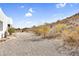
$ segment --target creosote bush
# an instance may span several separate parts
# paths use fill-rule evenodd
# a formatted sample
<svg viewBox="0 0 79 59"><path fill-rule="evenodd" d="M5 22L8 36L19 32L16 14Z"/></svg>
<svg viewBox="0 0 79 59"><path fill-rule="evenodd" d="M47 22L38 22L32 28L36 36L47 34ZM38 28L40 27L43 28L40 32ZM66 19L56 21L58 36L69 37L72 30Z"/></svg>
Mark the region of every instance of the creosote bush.
<svg viewBox="0 0 79 59"><path fill-rule="evenodd" d="M11 34L15 32L15 29L13 28L9 28L8 31L10 35L13 35Z"/></svg>

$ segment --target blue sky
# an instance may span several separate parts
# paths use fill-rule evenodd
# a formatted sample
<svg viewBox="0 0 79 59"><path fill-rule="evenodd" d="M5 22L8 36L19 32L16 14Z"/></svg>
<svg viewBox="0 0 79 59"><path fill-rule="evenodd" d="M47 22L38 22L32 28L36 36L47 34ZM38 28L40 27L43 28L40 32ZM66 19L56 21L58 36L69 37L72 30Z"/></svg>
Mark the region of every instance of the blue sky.
<svg viewBox="0 0 79 59"><path fill-rule="evenodd" d="M0 8L2 8L2 9L6 15L12 18L13 20L13 27L18 27L16 28L20 27L21 28L26 27L30 27L34 25L38 25L42 24L46 22L47 23L48 22L49 23L54 22L58 20L60 20L67 17L79 12L79 5L77 2L76 4L74 3L70 4L72 3L67 4L69 3L34 3L36 4L32 3L3 3L5 4L0 4Z"/></svg>

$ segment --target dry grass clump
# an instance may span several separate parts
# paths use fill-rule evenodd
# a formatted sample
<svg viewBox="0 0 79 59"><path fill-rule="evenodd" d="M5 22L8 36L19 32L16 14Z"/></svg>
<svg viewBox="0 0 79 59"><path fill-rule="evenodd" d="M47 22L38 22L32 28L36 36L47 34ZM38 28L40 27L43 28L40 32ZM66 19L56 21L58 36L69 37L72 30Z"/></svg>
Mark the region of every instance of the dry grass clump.
<svg viewBox="0 0 79 59"><path fill-rule="evenodd" d="M58 24L56 25L52 28L51 29L48 33L47 36L49 38L56 38L61 37L61 34L63 30L67 28L67 25L65 24Z"/></svg>
<svg viewBox="0 0 79 59"><path fill-rule="evenodd" d="M79 33L79 26L78 26L74 28L76 29L75 30Z"/></svg>
<svg viewBox="0 0 79 59"><path fill-rule="evenodd" d="M61 32L68 27L67 26L66 24L58 24L54 27L56 31L57 32Z"/></svg>
<svg viewBox="0 0 79 59"><path fill-rule="evenodd" d="M47 33L46 38L50 39L60 37L61 35L61 33L60 32L56 32L56 30L52 29Z"/></svg>
<svg viewBox="0 0 79 59"><path fill-rule="evenodd" d="M61 33L56 33L52 34L48 34L46 37L47 39L51 39L54 38L52 39L60 38L61 37Z"/></svg>
<svg viewBox="0 0 79 59"><path fill-rule="evenodd" d="M63 37L65 44L72 46L76 46L77 45L78 47L79 43L78 44L79 40L79 33L77 31L73 31L65 30L65 32L64 30L62 34L64 38Z"/></svg>
<svg viewBox="0 0 79 59"><path fill-rule="evenodd" d="M41 35L38 28L35 28L33 31L35 34L39 36L40 35Z"/></svg>
<svg viewBox="0 0 79 59"><path fill-rule="evenodd" d="M45 38L50 29L48 26L41 26L37 28L35 28L33 32L37 35L42 36L44 38Z"/></svg>
<svg viewBox="0 0 79 59"><path fill-rule="evenodd" d="M73 29L70 25L62 24L57 24L51 28L47 26L41 26L34 29L35 34L42 36L42 38L47 38L48 39L55 38L59 38L60 36L60 39L63 39L65 43L66 44L72 46L79 45L78 41L79 43L79 27L75 27L74 25ZM69 27L69 28L68 29L68 27Z"/></svg>
<svg viewBox="0 0 79 59"><path fill-rule="evenodd" d="M59 24L55 25L55 26L51 28L48 26L40 26L34 29L34 33L37 35L40 35L44 38L50 38L48 39L52 38L56 38L61 36L61 32L68 26L65 24Z"/></svg>

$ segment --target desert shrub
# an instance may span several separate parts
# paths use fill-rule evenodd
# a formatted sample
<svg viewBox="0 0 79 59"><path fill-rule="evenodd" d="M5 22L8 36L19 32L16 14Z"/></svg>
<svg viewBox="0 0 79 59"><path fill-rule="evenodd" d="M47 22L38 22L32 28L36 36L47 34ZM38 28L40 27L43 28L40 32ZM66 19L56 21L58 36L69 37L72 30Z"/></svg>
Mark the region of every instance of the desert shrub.
<svg viewBox="0 0 79 59"><path fill-rule="evenodd" d="M79 33L76 31L72 31L67 30L63 31L63 34L62 34L64 38L62 39L64 39L64 43L70 46L74 46L79 45L78 43L79 41Z"/></svg>
<svg viewBox="0 0 79 59"><path fill-rule="evenodd" d="M71 32L71 30L66 29L62 31L62 36L68 36Z"/></svg>
<svg viewBox="0 0 79 59"><path fill-rule="evenodd" d="M57 24L55 27L56 32L62 32L62 30L63 30L68 26L65 24Z"/></svg>
<svg viewBox="0 0 79 59"><path fill-rule="evenodd" d="M61 37L61 33L57 33L49 32L46 37L46 38L50 39L53 38L57 38Z"/></svg>
<svg viewBox="0 0 79 59"><path fill-rule="evenodd" d="M34 30L33 28L33 32L37 35L39 35L37 36L41 35L40 30L39 28L35 28Z"/></svg>
<svg viewBox="0 0 79 59"><path fill-rule="evenodd" d="M8 31L10 35L13 35L11 34L15 32L15 29L13 28L9 28Z"/></svg>
<svg viewBox="0 0 79 59"><path fill-rule="evenodd" d="M35 34L40 35L42 35L44 38L46 36L50 29L48 26L41 26L35 29L34 30Z"/></svg>
<svg viewBox="0 0 79 59"><path fill-rule="evenodd" d="M56 25L52 28L51 29L48 33L47 37L50 38L56 38L61 37L61 33L65 28L66 30L67 25L65 24L58 24Z"/></svg>
<svg viewBox="0 0 79 59"><path fill-rule="evenodd" d="M44 39L48 33L50 30L51 29L47 26L43 26L45 27L42 27L42 32L41 32L43 36Z"/></svg>
<svg viewBox="0 0 79 59"><path fill-rule="evenodd" d="M76 29L75 30L79 33L79 26L78 26L74 28Z"/></svg>

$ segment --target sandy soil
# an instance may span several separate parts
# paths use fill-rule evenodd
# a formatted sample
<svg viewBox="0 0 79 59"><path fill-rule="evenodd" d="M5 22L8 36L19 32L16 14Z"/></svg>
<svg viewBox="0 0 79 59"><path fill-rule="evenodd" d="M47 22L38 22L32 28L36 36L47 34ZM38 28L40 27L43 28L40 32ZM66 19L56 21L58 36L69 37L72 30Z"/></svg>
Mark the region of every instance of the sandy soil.
<svg viewBox="0 0 79 59"><path fill-rule="evenodd" d="M64 50L63 46L62 48L63 45L62 40L54 39L49 40L47 39L41 39L41 37L37 36L32 33L27 33L23 32L23 33L18 32L18 33L13 34L13 36L7 37L9 38L5 41L1 43L0 44L0 55L3 56L64 56L69 55L69 50Z"/></svg>

